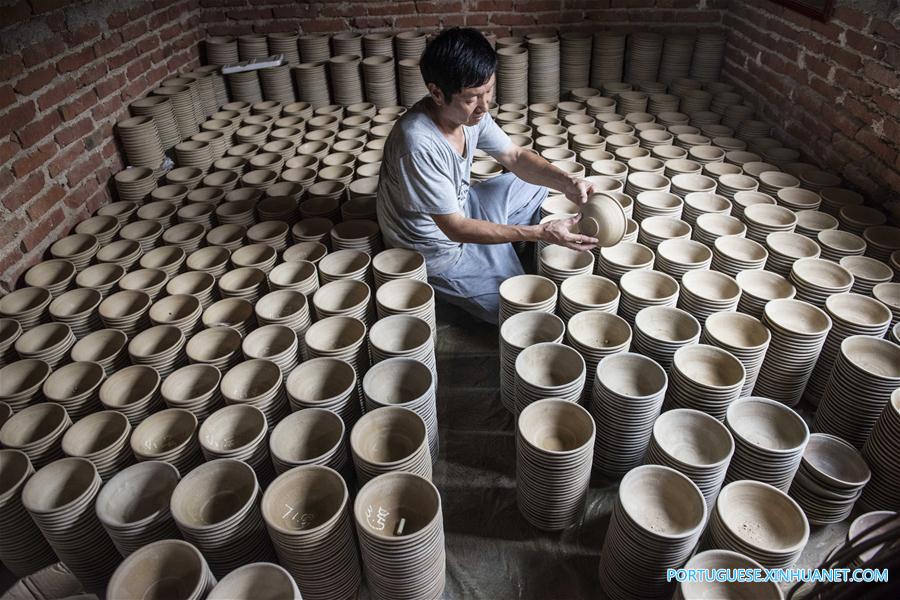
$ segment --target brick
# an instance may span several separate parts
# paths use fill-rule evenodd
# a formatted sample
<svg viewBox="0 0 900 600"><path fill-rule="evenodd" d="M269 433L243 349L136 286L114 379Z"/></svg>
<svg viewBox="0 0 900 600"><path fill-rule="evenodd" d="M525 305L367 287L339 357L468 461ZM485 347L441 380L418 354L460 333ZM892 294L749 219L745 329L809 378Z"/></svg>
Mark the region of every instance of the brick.
<svg viewBox="0 0 900 600"><path fill-rule="evenodd" d="M417 12L421 14L431 13L452 14L462 13L464 11L462 2L458 1L428 1L416 0L415 4ZM555 4L559 7L560 3L557 1Z"/></svg>
<svg viewBox="0 0 900 600"><path fill-rule="evenodd" d="M61 122L59 114L55 111L50 111L40 118L17 130L16 134L25 149L35 144L52 132L58 127Z"/></svg>
<svg viewBox="0 0 900 600"><path fill-rule="evenodd" d="M848 70L853 71L860 69L862 64L859 56L835 44L833 44L827 47L827 55L835 61L840 66Z"/></svg>
<svg viewBox="0 0 900 600"><path fill-rule="evenodd" d="M256 8L254 9L241 9L231 10L227 12L227 15L230 19L238 21L261 21L271 19L273 18L273 13L271 9L266 9Z"/></svg>
<svg viewBox="0 0 900 600"><path fill-rule="evenodd" d="M886 163L892 164L897 157L897 151L885 144L874 132L870 127L864 127L857 132L855 139L862 144L876 157Z"/></svg>
<svg viewBox="0 0 900 600"><path fill-rule="evenodd" d="M440 17L437 15L409 15L394 18L394 27L399 29L410 28L438 28L440 25Z"/></svg>
<svg viewBox="0 0 900 600"><path fill-rule="evenodd" d="M441 26L445 28L450 27L461 26L465 25L465 16L461 14L453 14L447 15L440 16Z"/></svg>
<svg viewBox="0 0 900 600"><path fill-rule="evenodd" d="M73 120L97 104L97 96L94 90L90 89L68 103L63 105L58 109L60 114L64 120L69 121Z"/></svg>
<svg viewBox="0 0 900 600"><path fill-rule="evenodd" d="M559 2L554 0L516 0L515 9L518 12L542 12L561 11L561 7ZM652 6L655 0L647 0L650 4Z"/></svg>
<svg viewBox="0 0 900 600"><path fill-rule="evenodd" d="M39 220L43 214L45 214L51 210L62 200L65 195L65 191L62 185L58 184L52 184L47 188L30 203L26 210L29 217L35 221Z"/></svg>
<svg viewBox="0 0 900 600"><path fill-rule="evenodd" d="M67 42L70 47L79 45L92 40L100 35L100 28L96 23L92 22L70 32L65 37Z"/></svg>
<svg viewBox="0 0 900 600"><path fill-rule="evenodd" d="M304 22L302 27L304 32L310 33L329 32L335 32L344 29L344 24L342 19L317 19L312 21ZM377 19L370 19L376 22L384 23L389 22L382 19ZM368 27L378 27L383 25L371 25ZM356 21L360 21L359 17Z"/></svg>
<svg viewBox="0 0 900 600"><path fill-rule="evenodd" d="M21 147L18 143L16 138L10 135L0 141L0 166L4 165L14 157L16 156L21 149Z"/></svg>
<svg viewBox="0 0 900 600"><path fill-rule="evenodd" d="M86 181L90 181L93 177L100 164L100 157L95 154L90 154L74 165L66 172L65 176L69 186L72 190Z"/></svg>
<svg viewBox="0 0 900 600"><path fill-rule="evenodd" d="M89 117L85 117L74 123L61 129L55 134L55 138L62 148L66 146L83 137L92 131L93 125Z"/></svg>
<svg viewBox="0 0 900 600"><path fill-rule="evenodd" d="M867 150L860 144L855 141L848 139L841 134L835 134L833 141L833 145L834 149L847 157L851 161L859 162L865 160L869 155Z"/></svg>
<svg viewBox="0 0 900 600"><path fill-rule="evenodd" d="M21 246L25 253L30 252L39 246L44 241L50 239L50 235L64 220L64 214L61 207L56 207L23 236Z"/></svg>
<svg viewBox="0 0 900 600"><path fill-rule="evenodd" d="M16 102L16 96L13 89L12 85L2 85L0 88L0 110L3 110L12 105Z"/></svg>
<svg viewBox="0 0 900 600"><path fill-rule="evenodd" d="M64 200L66 206L76 209L80 209L97 189L97 181L95 176L91 175L76 187L70 185L70 190Z"/></svg>
<svg viewBox="0 0 900 600"><path fill-rule="evenodd" d="M22 95L27 96L49 84L56 76L56 71L52 65L49 65L32 71L15 83L15 88L16 92Z"/></svg>
<svg viewBox="0 0 900 600"><path fill-rule="evenodd" d="M900 29L888 21L886 20L877 19L872 24L872 28L873 33L887 41L889 44L900 45Z"/></svg>
<svg viewBox="0 0 900 600"><path fill-rule="evenodd" d="M367 15L367 8L363 3L357 2L353 2L349 4L329 3L323 5L319 14L322 17L358 17ZM299 7L303 12L302 16L315 16L315 8L312 6L308 6ZM277 17L277 11L282 7L274 7Z"/></svg>
<svg viewBox="0 0 900 600"><path fill-rule="evenodd" d="M13 80L24 72L24 66L22 60L14 56L6 55L3 60L0 60L0 80L9 81Z"/></svg>
<svg viewBox="0 0 900 600"><path fill-rule="evenodd" d="M130 62L137 54L135 48L128 44L122 51L107 58L108 67L110 71L114 71Z"/></svg>
<svg viewBox="0 0 900 600"><path fill-rule="evenodd" d="M896 71L887 68L875 62L867 62L864 68L864 73L867 78L887 88L894 88L900 86L900 77Z"/></svg>
<svg viewBox="0 0 900 600"><path fill-rule="evenodd" d="M17 239L20 233L28 224L20 217L12 217L12 216L0 222L0 249L4 250L11 245L12 242Z"/></svg>
<svg viewBox="0 0 900 600"><path fill-rule="evenodd" d="M8 27L18 23L26 21L32 14L30 3L24 0L20 0L9 6L4 6L3 11L0 15L0 29Z"/></svg>
<svg viewBox="0 0 900 600"><path fill-rule="evenodd" d="M62 74L77 70L86 65L94 58L93 48L89 46L65 56L57 62L57 70Z"/></svg>
<svg viewBox="0 0 900 600"><path fill-rule="evenodd" d="M61 78L61 81L56 85L50 88L37 97L38 107L42 112L56 106L76 91L76 85L74 81L68 78Z"/></svg>
<svg viewBox="0 0 900 600"><path fill-rule="evenodd" d="M91 114L94 120L98 122L101 121L107 117L114 114L119 110L124 108L121 101L118 97L114 97L99 103L93 108Z"/></svg>
<svg viewBox="0 0 900 600"><path fill-rule="evenodd" d="M528 15L513 13L508 14L502 13L498 13L491 16L491 23L510 26L519 26L534 25L534 18L532 15Z"/></svg>
<svg viewBox="0 0 900 600"><path fill-rule="evenodd" d="M131 63L127 68L125 72L127 79L133 80L141 76L150 66L150 62L148 57L142 57L142 58Z"/></svg>
<svg viewBox="0 0 900 600"><path fill-rule="evenodd" d="M85 153L85 146L80 139L75 142L54 156L52 160L48 163L47 168L48 173L51 178L55 178L67 170L71 164Z"/></svg>
<svg viewBox="0 0 900 600"><path fill-rule="evenodd" d="M373 16L396 15L396 16L403 15L415 14L416 11L415 2L389 2L383 4L367 6L367 14Z"/></svg>
<svg viewBox="0 0 900 600"><path fill-rule="evenodd" d="M15 185L6 188L6 193L3 198L2 203L8 210L13 211L26 204L35 196L39 193L44 186L46 176L41 172L35 172L27 177L21 178L15 180Z"/></svg>
<svg viewBox="0 0 900 600"><path fill-rule="evenodd" d="M836 69L835 74L835 81L839 86L848 90L858 97L865 97L870 96L873 92L873 87L868 83L854 74L842 69Z"/></svg>
<svg viewBox="0 0 900 600"><path fill-rule="evenodd" d="M470 11L473 10L477 12L500 12L513 10L513 4L512 0L476 0L474 7L470 7Z"/></svg>
<svg viewBox="0 0 900 600"><path fill-rule="evenodd" d="M117 33L112 33L108 36L95 43L93 47L95 57L101 58L111 53L120 47L122 40L121 36Z"/></svg>
<svg viewBox="0 0 900 600"><path fill-rule="evenodd" d="M76 81L78 88L92 87L96 82L107 74L108 68L105 61L96 61L81 72Z"/></svg>
<svg viewBox="0 0 900 600"><path fill-rule="evenodd" d="M488 14L465 14L465 24L470 27L477 27L484 26L488 24Z"/></svg>
<svg viewBox="0 0 900 600"><path fill-rule="evenodd" d="M17 178L22 178L36 170L42 166L56 154L58 147L56 143L52 141L48 141L29 152L14 162L12 169Z"/></svg>
<svg viewBox="0 0 900 600"><path fill-rule="evenodd" d="M834 9L833 18L844 23L857 30L862 30L866 28L871 18L859 11L847 6L839 6Z"/></svg>
<svg viewBox="0 0 900 600"><path fill-rule="evenodd" d="M870 36L861 34L851 30L847 30L846 35L847 45L854 50L862 54L880 61L884 57L886 50L886 45Z"/></svg>
<svg viewBox="0 0 900 600"><path fill-rule="evenodd" d="M26 68L38 65L63 53L66 48L65 44L61 38L54 36L46 40L30 45L22 51L22 61Z"/></svg>
<svg viewBox="0 0 900 600"><path fill-rule="evenodd" d="M127 11L121 11L110 14L107 18L107 23L110 28L116 29L128 23L129 19Z"/></svg>
<svg viewBox="0 0 900 600"><path fill-rule="evenodd" d="M53 11L54 10L65 7L65 6L70 3L65 0L31 0L31 4L35 14Z"/></svg>
<svg viewBox="0 0 900 600"><path fill-rule="evenodd" d="M29 99L29 101L21 103L13 107L3 114L0 114L0 136L5 136L16 129L31 121L35 114L35 103Z"/></svg>

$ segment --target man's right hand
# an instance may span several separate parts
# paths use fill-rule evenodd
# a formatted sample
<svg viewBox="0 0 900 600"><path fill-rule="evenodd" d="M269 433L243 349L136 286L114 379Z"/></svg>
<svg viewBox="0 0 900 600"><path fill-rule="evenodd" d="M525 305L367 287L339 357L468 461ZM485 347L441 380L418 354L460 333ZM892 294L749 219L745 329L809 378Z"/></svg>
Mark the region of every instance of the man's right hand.
<svg viewBox="0 0 900 600"><path fill-rule="evenodd" d="M571 232L571 230L579 221L582 215L578 214L572 217L549 221L543 224L539 225L540 230L539 235L540 240L553 244L563 246L576 251L590 251L600 242L595 238L581 234Z"/></svg>

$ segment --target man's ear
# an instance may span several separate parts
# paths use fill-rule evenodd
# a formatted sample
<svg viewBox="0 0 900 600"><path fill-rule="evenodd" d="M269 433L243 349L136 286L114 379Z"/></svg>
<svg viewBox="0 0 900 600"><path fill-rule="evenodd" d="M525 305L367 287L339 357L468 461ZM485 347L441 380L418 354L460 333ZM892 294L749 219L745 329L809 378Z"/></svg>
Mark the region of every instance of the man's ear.
<svg viewBox="0 0 900 600"><path fill-rule="evenodd" d="M430 94L433 99L438 106L443 106L446 102L442 91L436 84L432 83L428 83L427 87Z"/></svg>

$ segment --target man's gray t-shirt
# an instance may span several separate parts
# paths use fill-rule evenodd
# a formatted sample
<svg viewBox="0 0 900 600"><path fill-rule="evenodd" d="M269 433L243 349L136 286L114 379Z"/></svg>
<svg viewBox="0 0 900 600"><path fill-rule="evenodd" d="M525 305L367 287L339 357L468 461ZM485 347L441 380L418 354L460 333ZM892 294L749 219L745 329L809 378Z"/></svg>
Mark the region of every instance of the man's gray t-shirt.
<svg viewBox="0 0 900 600"><path fill-rule="evenodd" d="M487 112L476 126L464 126L465 138L465 156L460 156L422 107L427 98L413 107L397 121L385 143L377 194L377 211L379 224L387 246L417 250L425 256L429 274L437 274L454 264L460 256L462 244L449 240L437 226L431 216L460 212L469 215L467 204L469 192L471 169L475 147L495 156L505 151L512 142Z"/></svg>

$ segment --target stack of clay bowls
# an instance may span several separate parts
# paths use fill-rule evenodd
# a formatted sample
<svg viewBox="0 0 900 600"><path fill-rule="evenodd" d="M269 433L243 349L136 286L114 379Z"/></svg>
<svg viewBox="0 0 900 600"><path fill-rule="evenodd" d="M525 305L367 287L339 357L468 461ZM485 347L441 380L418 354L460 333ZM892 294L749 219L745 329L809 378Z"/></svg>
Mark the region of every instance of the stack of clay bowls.
<svg viewBox="0 0 900 600"><path fill-rule="evenodd" d="M27 332L45 320L45 313L53 298L51 293L44 288L26 287L10 293L0 299L0 316L12 319L18 322L23 333Z"/></svg>
<svg viewBox="0 0 900 600"><path fill-rule="evenodd" d="M790 496L798 502L812 525L822 525L841 522L849 516L855 503L871 476L871 472L859 451L841 438L826 434L816 433L811 435L798 470L789 491Z"/></svg>
<svg viewBox="0 0 900 600"><path fill-rule="evenodd" d="M829 260L821 258L805 258L796 261L792 265L789 278L797 291L797 298L810 303L820 308L824 307L825 301L831 295L849 292L852 287L854 280L853 276L847 269Z"/></svg>
<svg viewBox="0 0 900 600"><path fill-rule="evenodd" d="M257 583L251 596L257 593L263 583L267 586L285 579L284 591L272 598L289 598L288 589L295 582L305 598L338 598L354 596L361 583L361 571L355 547L352 522L348 511L349 493L342 477L332 469L317 465L307 465L294 468L284 473L268 487L262 499L261 513L280 562L288 569L291 577L283 577L271 572ZM237 597L234 590L229 594L223 589L220 596L218 586L209 597L225 600ZM220 586L227 585L230 579L252 567L259 569L262 565L249 565L234 572L221 581ZM295 593L292 597L299 600L301 593ZM272 565L270 569L284 570Z"/></svg>
<svg viewBox="0 0 900 600"><path fill-rule="evenodd" d="M702 325L708 316L716 312L735 311L741 295L741 289L733 277L716 271L704 270L706 271L694 270L686 273L682 278L680 295L678 301L678 307L692 314Z"/></svg>
<svg viewBox="0 0 900 600"><path fill-rule="evenodd" d="M70 350L76 341L74 334L68 325L61 323L45 323L23 333L15 342L14 348L18 356L24 360L42 360L46 362L53 368L65 363Z"/></svg>
<svg viewBox="0 0 900 600"><path fill-rule="evenodd" d="M539 274L554 282L558 286L571 277L593 273L594 258L591 252L574 250L556 245L548 245L540 251L538 270Z"/></svg>
<svg viewBox="0 0 900 600"><path fill-rule="evenodd" d="M179 409L165 409L148 416L133 430L130 442L132 450L138 461L163 461L171 464L178 469L179 473L187 473L203 461L198 442L197 433L198 422L195 416L187 410Z"/></svg>
<svg viewBox="0 0 900 600"><path fill-rule="evenodd" d="M382 251L372 258L372 265L375 287L377 288L389 281L396 279L415 279L426 281L427 277L424 257L421 253L411 250L396 248Z"/></svg>
<svg viewBox="0 0 900 600"><path fill-rule="evenodd" d="M288 404L286 398L282 371L275 362L264 359L252 359L241 363L232 368L223 376L220 386L226 405L239 404L248 404L259 408L265 415L269 428L273 427L288 413Z"/></svg>
<svg viewBox="0 0 900 600"><path fill-rule="evenodd" d="M400 406L385 406L369 412L354 425L350 438L350 446L357 479L361 485L382 474L397 471L415 473L430 480L432 476L432 459L428 446L428 436L425 424L421 417L416 413Z"/></svg>
<svg viewBox="0 0 900 600"><path fill-rule="evenodd" d="M832 324L830 317L822 310L808 303L792 299L775 299L766 304L763 313L763 323L771 332L772 338L754 389L755 394L778 400L790 406L796 405L802 395Z"/></svg>
<svg viewBox="0 0 900 600"><path fill-rule="evenodd" d="M559 317L549 313L537 311L528 311L513 315L500 325L500 357L501 369L500 376L501 400L505 408L511 412L515 412L515 397L516 361L522 350L536 343L550 342L557 343L562 341L566 329L565 325Z"/></svg>
<svg viewBox="0 0 900 600"><path fill-rule="evenodd" d="M357 392L357 380L356 371L351 363L336 357L322 356L305 361L293 370L286 380L286 388L291 408L296 411L315 408L327 409L337 413L349 427L359 418L360 410L359 398ZM352 353L358 351L351 348Z"/></svg>
<svg viewBox="0 0 900 600"><path fill-rule="evenodd" d="M131 424L125 415L116 411L100 411L84 417L67 430L62 439L61 447L66 456L89 459L95 466L102 480L107 481L116 473L133 463L134 458L128 443L132 428Z"/></svg>
<svg viewBox="0 0 900 600"><path fill-rule="evenodd" d="M55 258L68 260L74 264L78 272L84 270L90 263L101 247L100 242L96 236L88 234L77 233L54 242L50 247L50 254ZM113 236L117 228L113 230Z"/></svg>
<svg viewBox="0 0 900 600"><path fill-rule="evenodd" d="M590 477L591 461L596 433L593 420L588 412L578 404L555 398L549 398L532 403L519 414L516 428L517 464L517 502L521 513L534 526L543 530L562 530L578 521L584 505Z"/></svg>
<svg viewBox="0 0 900 600"><path fill-rule="evenodd" d="M201 363L189 365L176 370L165 379L160 390L163 399L168 407L187 410L194 414L201 424L210 414L224 406L219 387L221 378L220 369L213 365Z"/></svg>
<svg viewBox="0 0 900 600"><path fill-rule="evenodd" d="M148 366L136 365L125 367L109 376L100 388L99 393L99 400L106 409L117 411L125 415L133 427L139 424L152 414L164 407L159 391L161 378L156 370Z"/></svg>
<svg viewBox="0 0 900 600"><path fill-rule="evenodd" d="M744 479L761 481L787 492L810 437L808 428L802 418L793 410L777 401L759 397L745 397L730 405L724 422L734 438L736 448L726 478L729 482Z"/></svg>
<svg viewBox="0 0 900 600"><path fill-rule="evenodd" d="M0 557L5 567L17 577L24 577L58 562L58 558L24 508L22 502L21 492L34 470L27 457L22 451L11 449L2 449L0 453L0 524L4 534L0 542Z"/></svg>
<svg viewBox="0 0 900 600"><path fill-rule="evenodd" d="M172 464L159 461L147 461L129 467L121 471L106 483L97 497L95 510L100 521L122 556L127 557L144 546L163 539L181 538L170 512L170 497L179 480L179 472Z"/></svg>
<svg viewBox="0 0 900 600"><path fill-rule="evenodd" d="M52 372L44 383L42 390L43 395L48 401L59 403L73 420L77 420L88 414L100 409L99 395L99 389L105 377L105 373L103 367L97 363L87 362L74 362L59 368Z"/></svg>
<svg viewBox="0 0 900 600"><path fill-rule="evenodd" d="M268 426L264 413L254 406L244 404L224 407L211 414L200 427L198 435L202 453L208 462L220 458L227 458L240 460L252 467L261 485L265 486L274 479L275 474L272 468L267 440Z"/></svg>
<svg viewBox="0 0 900 600"><path fill-rule="evenodd" d="M574 349L559 343L551 342L543 342L528 346L521 351L515 361L515 408L517 414L530 404L543 398L553 397L573 402L577 402L582 396L586 379L586 370L584 358Z"/></svg>
<svg viewBox="0 0 900 600"><path fill-rule="evenodd" d="M120 330L131 338L147 328L147 317L152 301L151 297L147 292L132 290L124 290L106 297L98 308L98 315L106 328Z"/></svg>
<svg viewBox="0 0 900 600"><path fill-rule="evenodd" d="M864 256L848 256L840 259L839 264L853 275L854 281L852 288L852 292L872 297L874 287L881 283L890 282L894 276L894 269L889 265L879 260Z"/></svg>
<svg viewBox="0 0 900 600"><path fill-rule="evenodd" d="M182 332L186 340L190 338L199 327L203 308L200 299L196 296L185 294L176 294L157 300L151 307L148 313L151 322L155 325L162 325L175 327Z"/></svg>
<svg viewBox="0 0 900 600"><path fill-rule="evenodd" d="M875 225L866 228L863 232L862 237L867 244L866 255L886 263L890 260L890 255L897 250L900 250L900 243L896 240L900 234L900 230L896 227L885 225Z"/></svg>
<svg viewBox="0 0 900 600"><path fill-rule="evenodd" d="M648 307L638 312L634 321L634 339L633 346L635 351L652 359L668 372L670 368L676 351L681 347L697 343L701 334L701 327L697 319L687 312L673 307Z"/></svg>
<svg viewBox="0 0 900 600"><path fill-rule="evenodd" d="M749 396L754 386L771 339L770 331L755 317L737 312L718 312L709 316L705 322L701 339L701 343L719 347L729 352L744 365L746 376L744 385L741 391L740 397Z"/></svg>
<svg viewBox="0 0 900 600"><path fill-rule="evenodd" d="M614 314L617 313L620 296L618 286L610 280L598 275L588 274L570 278L562 282L559 288L559 313L565 322L577 313L590 310L597 310Z"/></svg>
<svg viewBox="0 0 900 600"><path fill-rule="evenodd" d="M763 245L750 239L733 235L727 235L716 238L713 244L713 258L711 264L711 268L732 277L743 271L750 270L761 270L767 265L768 253Z"/></svg>
<svg viewBox="0 0 900 600"><path fill-rule="evenodd" d="M618 312L629 324L633 324L636 314L644 308L651 306L675 306L679 296L679 284L674 278L662 272L650 270L637 270L624 273L619 282L621 297Z"/></svg>
<svg viewBox="0 0 900 600"><path fill-rule="evenodd" d="M428 480L412 473L395 472L382 475L368 482L358 493L353 510L367 585L372 596L379 599L425 597L440 597L445 589L446 557L440 496L436 487Z"/></svg>
<svg viewBox="0 0 900 600"><path fill-rule="evenodd" d="M41 469L30 478L22 490L22 504L59 558L86 589L96 593L101 593L120 559L119 554L94 513L94 502L102 483L99 475L91 462L81 458L65 458L56 461Z"/></svg>
<svg viewBox="0 0 900 600"><path fill-rule="evenodd" d="M593 385L597 364L606 357L628 350L631 344L631 328L623 318L616 315L595 310L589 310L574 315L567 326L566 343L578 351L585 360L586 368L586 381L583 395L585 399L589 399Z"/></svg>
<svg viewBox="0 0 900 600"><path fill-rule="evenodd" d="M744 480L733 482L723 487L716 501L716 507L712 510L705 546L728 550L746 555L767 568L789 568L794 565L805 547L809 537L809 522L799 505L784 492L770 485L757 481Z"/></svg>
<svg viewBox="0 0 900 600"><path fill-rule="evenodd" d="M0 320L0 369L18 359L14 351L14 343L22 333L21 325L14 319L4 318Z"/></svg>
<svg viewBox="0 0 900 600"><path fill-rule="evenodd" d="M720 420L724 419L729 406L739 398L745 379L745 370L742 363L729 352L720 348L704 344L693 344L678 349L674 355L670 375L670 384L666 396L667 408L691 408L700 410Z"/></svg>
<svg viewBox="0 0 900 600"><path fill-rule="evenodd" d="M833 325L828 335L805 390L804 395L813 405L818 405L825 389L843 340L853 335L865 335L883 338L891 322L891 313L887 307L873 298L853 293L845 293L831 296L826 299L824 310L832 320Z"/></svg>
<svg viewBox="0 0 900 600"><path fill-rule="evenodd" d="M427 365L437 379L437 366L435 352L435 341L431 327L424 319L411 315L392 315L381 319L374 324L369 332L369 350L371 358L373 364L393 357L406 357L418 360Z"/></svg>
<svg viewBox="0 0 900 600"><path fill-rule="evenodd" d="M399 279L390 281L379 287L376 293L376 302L378 317L383 318L393 315L407 315L420 317L430 324L432 331L436 332L437 325L435 311L434 289L426 282L415 279Z"/></svg>
<svg viewBox="0 0 900 600"><path fill-rule="evenodd" d="M68 325L77 339L81 339L93 331L101 329L102 325L97 314L97 309L103 298L101 293L92 289L76 289L65 293L56 298L49 306L49 311L53 320Z"/></svg>
<svg viewBox="0 0 900 600"><path fill-rule="evenodd" d="M299 345L297 334L289 327L281 325L265 325L249 333L243 340L241 348L244 355L247 359L266 359L276 364L285 378L298 363Z"/></svg>
<svg viewBox="0 0 900 600"><path fill-rule="evenodd" d="M895 327L900 320L900 282L892 282L888 283L883 283L876 285L873 289L873 297L883 303L891 310L892 316L891 328Z"/></svg>
<svg viewBox="0 0 900 600"><path fill-rule="evenodd" d="M157 325L141 332L134 336L128 346L128 352L133 364L147 365L153 367L159 372L161 377L166 377L185 363L186 359L184 348L186 341L183 331L174 325Z"/></svg>
<svg viewBox="0 0 900 600"><path fill-rule="evenodd" d="M709 213L698 216L693 230L692 239L703 243L711 248L719 237L728 236L745 237L748 228L741 221L734 217L719 213Z"/></svg>
<svg viewBox="0 0 900 600"><path fill-rule="evenodd" d="M658 464L672 468L685 475L698 486L705 499L707 507L711 510L724 480L735 449L734 439L725 426L713 417L699 411L690 409L675 409L662 414L653 424L653 429L645 460L646 464Z"/></svg>
<svg viewBox="0 0 900 600"><path fill-rule="evenodd" d="M412 358L397 357L385 360L373 365L364 376L362 384L367 412L381 406L400 406L405 407L417 413L425 423L428 431L429 448L431 459L436 459L438 452L437 410L435 401L436 385L432 371L425 364Z"/></svg>
<svg viewBox="0 0 900 600"><path fill-rule="evenodd" d="M674 590L674 582L667 581L666 570L681 568L694 550L707 519L708 511L702 493L690 479L673 469L658 465L643 465L632 470L622 479L613 509L600 557L599 570L600 583L608 598L669 598Z"/></svg>
<svg viewBox="0 0 900 600"><path fill-rule="evenodd" d="M52 369L47 363L41 360L18 360L0 369L0 400L6 404L14 411L18 411L29 405L32 401L40 396L43 384L50 374Z"/></svg>
<svg viewBox="0 0 900 600"><path fill-rule="evenodd" d="M26 286L42 287L48 290L54 298L65 292L69 287L76 275L75 265L69 261L60 259L54 259L41 262L30 268L25 274L24 279Z"/></svg>
<svg viewBox="0 0 900 600"><path fill-rule="evenodd" d="M726 198L720 195L712 193L698 193L696 192L687 194L684 199L684 206L682 214L682 219L693 227L695 225L697 218L703 214L720 214L729 215L732 209L732 203Z"/></svg>
<svg viewBox="0 0 900 600"><path fill-rule="evenodd" d="M177 539L163 539L146 545L129 555L116 569L109 582L106 595L111 600L125 600L131 598L148 598L157 595L168 597L178 597L187 600L203 600L216 584L216 580L201 552L193 544Z"/></svg>
<svg viewBox="0 0 900 600"><path fill-rule="evenodd" d="M555 312L558 293L556 284L547 278L536 275L521 275L505 280L499 287L500 303L500 311L499 320L500 324L513 315L525 311Z"/></svg>
<svg viewBox="0 0 900 600"><path fill-rule="evenodd" d="M325 284L316 291L312 299L317 319L322 319L335 316L347 316L359 319L368 325L372 322L371 302L372 298L371 289L365 282L350 279L333 281Z"/></svg>
<svg viewBox="0 0 900 600"><path fill-rule="evenodd" d="M827 230L817 233L816 240L821 248L821 257L831 260L837 261L846 256L859 256L865 253L867 245L864 239L857 235L846 231L836 230Z"/></svg>
<svg viewBox="0 0 900 600"><path fill-rule="evenodd" d="M713 254L708 247L698 241L683 239L667 239L659 244L656 249L655 269L671 276L678 282L687 271L694 270L705 270L709 268L713 259Z"/></svg>
<svg viewBox="0 0 900 600"><path fill-rule="evenodd" d="M844 339L842 343L812 426L813 431L832 434L838 436L859 448L863 446L873 427L890 401L891 395L900 385L900 346L888 340L865 336L856 335Z"/></svg>
<svg viewBox="0 0 900 600"><path fill-rule="evenodd" d="M128 366L129 362L126 350L128 338L123 332L115 329L100 329L87 335L76 343L71 349L70 356L74 362L84 361L89 362L95 362L101 365L108 376Z"/></svg>
<svg viewBox="0 0 900 600"><path fill-rule="evenodd" d="M345 474L348 464L346 445L346 428L341 418L335 413L329 410L318 408L308 408L291 413L273 428L268 443L268 452L276 472L280 474L299 466L312 464L326 466Z"/></svg>
<svg viewBox="0 0 900 600"><path fill-rule="evenodd" d="M900 478L897 474L895 460L900 443L900 392L895 390L891 395L891 399L884 409L862 449L862 454L872 473L871 479L864 488L861 503L870 509L885 510L895 508L900 502Z"/></svg>
<svg viewBox="0 0 900 600"><path fill-rule="evenodd" d="M661 410L668 384L668 378L665 372L655 361L642 355L626 352L607 357L597 365L590 406L591 414L597 424L598 434L594 448L593 463L595 469L606 476L617 477L640 464L646 451L653 425Z"/></svg>
<svg viewBox="0 0 900 600"><path fill-rule="evenodd" d="M71 428L72 422L64 408L57 403L43 402L25 408L14 414L0 427L0 443L3 447L24 452L33 466L39 469L48 464L63 457L61 441L67 429Z"/></svg>
<svg viewBox="0 0 900 600"><path fill-rule="evenodd" d="M816 242L797 233L785 232L774 232L767 236L765 246L768 251L768 257L765 268L769 271L788 277L795 262L802 259L817 259L820 253L820 248Z"/></svg>
<svg viewBox="0 0 900 600"><path fill-rule="evenodd" d="M296 260L294 261L287 261L273 268L268 275L269 289L273 291L284 290L293 290L301 293L309 299L320 286L315 264L308 260ZM303 244L297 244L291 248L294 248ZM313 241L311 244L321 245Z"/></svg>
<svg viewBox="0 0 900 600"><path fill-rule="evenodd" d="M764 245L767 236L771 233L779 231L793 232L797 222L796 214L789 209L781 206L760 203L746 207L741 218L747 226L747 237Z"/></svg>
<svg viewBox="0 0 900 600"><path fill-rule="evenodd" d="M602 275L617 283L626 272L637 270L652 269L655 257L653 251L645 245L633 242L622 242L614 246L606 248L600 248L597 254L597 260L595 274Z"/></svg>
<svg viewBox="0 0 900 600"><path fill-rule="evenodd" d="M526 47L517 46L499 48L497 52L498 65L497 70L497 101L501 103L518 103L527 106L528 100L528 66L529 52Z"/></svg>
<svg viewBox="0 0 900 600"><path fill-rule="evenodd" d="M783 600L784 596L778 584L773 581L748 582L740 581L695 581L685 580L678 583L674 598L676 600L699 600L703 598L767 598L775 600ZM721 569L726 569L730 572L762 570L763 566L755 560L740 553L727 550L709 550L696 554L684 565L685 569L695 569L708 572L717 572Z"/></svg>
<svg viewBox="0 0 900 600"><path fill-rule="evenodd" d="M197 546L209 562L212 570L219 576L223 576L233 569L248 563L270 560L273 554L260 511L258 498L260 491L253 469L243 461L227 458L222 458L203 464L184 476L173 491L171 499L171 512L179 529L186 540ZM227 503L210 502L208 498L227 497L231 500Z"/></svg>
<svg viewBox="0 0 900 600"><path fill-rule="evenodd" d="M272 600L283 598L287 600L301 600L301 593L291 573L281 566L273 563L259 562L246 565L234 570L219 581L206 598L210 600L226 600L258 598Z"/></svg>
<svg viewBox="0 0 900 600"><path fill-rule="evenodd" d="M741 289L741 294L737 309L739 311L761 319L765 305L772 299L792 299L796 293L794 286L783 276L768 271L758 270L739 272L735 279Z"/></svg>

